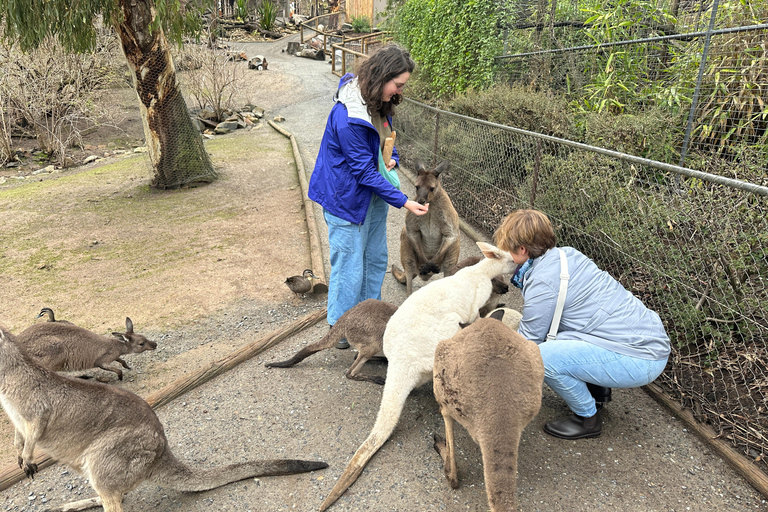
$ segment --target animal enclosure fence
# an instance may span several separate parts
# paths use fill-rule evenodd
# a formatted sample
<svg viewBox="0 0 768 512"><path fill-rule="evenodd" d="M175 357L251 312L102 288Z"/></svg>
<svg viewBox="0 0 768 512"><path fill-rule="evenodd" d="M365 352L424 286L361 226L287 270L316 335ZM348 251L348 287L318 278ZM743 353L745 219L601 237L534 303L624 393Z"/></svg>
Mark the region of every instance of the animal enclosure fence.
<svg viewBox="0 0 768 512"><path fill-rule="evenodd" d="M499 56L495 59L498 66L497 80L513 84L531 84L560 93L594 111L617 111L634 115L654 106L662 108L676 118L677 126L670 126L670 130L680 134L677 146L669 151L668 163L684 166L688 160L701 161L715 155L734 161L764 161L768 155L768 104L765 99L768 89L768 24L738 26L616 42Z"/></svg>
<svg viewBox="0 0 768 512"><path fill-rule="evenodd" d="M452 161L450 170L440 176L461 218L489 236L507 213L518 208L534 207L546 213L555 225L559 245L570 245L584 252L660 315L672 340L672 352L666 370L656 382L682 405L691 409L697 420L710 426L763 472L768 473L768 288L768 187L685 168L466 117L408 100L397 111L398 150L405 165L413 168L418 160L433 165L445 159Z"/></svg>

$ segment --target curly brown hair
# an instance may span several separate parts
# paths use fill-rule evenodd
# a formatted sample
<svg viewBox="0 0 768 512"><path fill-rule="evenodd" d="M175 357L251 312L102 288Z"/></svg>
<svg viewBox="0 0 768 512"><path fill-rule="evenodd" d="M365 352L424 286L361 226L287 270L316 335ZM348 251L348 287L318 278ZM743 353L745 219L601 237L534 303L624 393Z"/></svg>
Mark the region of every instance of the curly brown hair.
<svg viewBox="0 0 768 512"><path fill-rule="evenodd" d="M394 106L399 104L403 98L401 93L395 94L388 103L382 101L383 88L389 81L406 72L412 73L415 68L415 63L406 49L394 43L386 45L366 59L357 66L356 73L360 90L367 107L368 112L372 115L376 112L385 117L391 116L394 112Z"/></svg>

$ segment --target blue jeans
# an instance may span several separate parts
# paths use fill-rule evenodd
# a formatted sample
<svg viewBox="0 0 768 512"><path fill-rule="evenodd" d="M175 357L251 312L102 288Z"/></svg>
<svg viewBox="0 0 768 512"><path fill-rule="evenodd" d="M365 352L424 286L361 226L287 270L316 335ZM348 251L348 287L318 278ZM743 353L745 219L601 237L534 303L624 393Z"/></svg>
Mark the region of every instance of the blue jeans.
<svg viewBox="0 0 768 512"><path fill-rule="evenodd" d="M613 388L629 388L642 386L650 383L660 375L666 366L667 358L656 361L637 358L617 353L580 340L553 340L544 342L539 345L545 369L545 383L563 399L574 413L583 417L593 416L596 412L595 401L588 390L586 383Z"/></svg>
<svg viewBox="0 0 768 512"><path fill-rule="evenodd" d="M331 270L328 294L327 321L332 327L342 314L360 302L370 298L381 300L381 289L388 263L386 222L389 205L379 197L373 194L363 225L357 225L335 216L324 210L324 217L328 227Z"/></svg>

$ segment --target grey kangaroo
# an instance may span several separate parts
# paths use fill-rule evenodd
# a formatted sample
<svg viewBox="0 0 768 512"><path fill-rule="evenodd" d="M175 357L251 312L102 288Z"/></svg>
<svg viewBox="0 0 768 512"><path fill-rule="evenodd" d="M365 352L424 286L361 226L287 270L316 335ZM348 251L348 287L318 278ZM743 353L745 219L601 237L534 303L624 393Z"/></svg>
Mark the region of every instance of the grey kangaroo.
<svg viewBox="0 0 768 512"><path fill-rule="evenodd" d="M145 480L182 491L203 491L251 477L300 473L324 468L328 465L320 461L278 460L253 461L208 469L198 469L187 466L172 454L161 423L152 409L142 398L130 392L103 384L62 376L32 362L0 327L0 402L15 428L15 444L20 468L31 478L38 471L32 455L36 445L53 458L84 474L98 494L105 512L122 512L122 497Z"/></svg>
<svg viewBox="0 0 768 512"><path fill-rule="evenodd" d="M450 161L443 161L433 170L428 170L422 163L417 164L416 201L421 204L429 203L429 210L427 214L420 216L407 212L400 238L400 255L403 271L392 264L392 275L407 287L407 295L411 296L413 278L419 275L421 279L426 280L436 273L442 272L444 276L452 275L460 254L460 234L459 217L447 193L442 186L438 176L450 167Z"/></svg>
<svg viewBox="0 0 768 512"><path fill-rule="evenodd" d="M111 337L100 335L68 322L52 321L33 324L17 336L17 342L27 354L34 361L52 371L77 371L96 367L116 373L120 381L123 377L122 370L107 366L115 360L126 369L131 369L120 356L130 353L136 353L156 349L156 343L133 331L132 320L126 316L126 333L113 332Z"/></svg>

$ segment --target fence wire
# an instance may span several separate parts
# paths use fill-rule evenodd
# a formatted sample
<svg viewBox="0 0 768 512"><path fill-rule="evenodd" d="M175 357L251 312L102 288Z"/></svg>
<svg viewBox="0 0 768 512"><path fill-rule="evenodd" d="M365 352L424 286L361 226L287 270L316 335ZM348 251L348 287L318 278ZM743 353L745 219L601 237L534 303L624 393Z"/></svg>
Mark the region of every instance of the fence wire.
<svg viewBox="0 0 768 512"><path fill-rule="evenodd" d="M498 57L497 81L537 86L559 92L588 110L631 114L639 114L653 107L664 109L677 126L670 126L670 149L667 162L684 166L687 159L698 162L713 155L754 167L754 161L765 162L768 155L768 122L768 24L667 36ZM747 168L739 175L745 179L755 179Z"/></svg>
<svg viewBox="0 0 768 512"><path fill-rule="evenodd" d="M398 150L405 165L414 168L418 160L430 166L448 159L452 167L440 176L460 216L490 237L505 215L514 209L534 207L549 215L555 226L559 245L573 246L588 255L647 305L659 313L672 340L672 354L666 369L657 382L667 393L691 409L697 420L708 425L768 474L768 364L768 187L739 181L460 116L407 100L397 111Z"/></svg>

